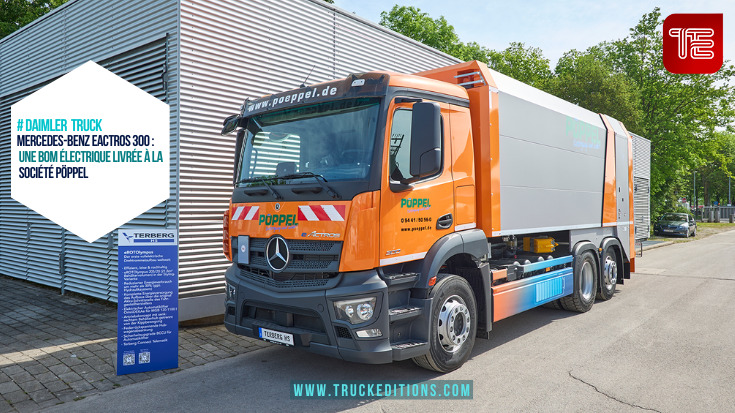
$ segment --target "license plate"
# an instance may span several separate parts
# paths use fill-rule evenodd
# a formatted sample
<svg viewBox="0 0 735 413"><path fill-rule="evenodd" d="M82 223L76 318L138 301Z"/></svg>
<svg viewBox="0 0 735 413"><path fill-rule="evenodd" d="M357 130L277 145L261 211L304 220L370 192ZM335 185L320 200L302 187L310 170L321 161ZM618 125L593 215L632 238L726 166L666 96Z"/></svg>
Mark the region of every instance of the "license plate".
<svg viewBox="0 0 735 413"><path fill-rule="evenodd" d="M282 344L289 346L294 346L294 342L292 334L285 333L263 328L259 328L259 337L264 340L275 343Z"/></svg>
<svg viewBox="0 0 735 413"><path fill-rule="evenodd" d="M665 229L662 231L667 232L675 232L673 230L669 229Z"/></svg>

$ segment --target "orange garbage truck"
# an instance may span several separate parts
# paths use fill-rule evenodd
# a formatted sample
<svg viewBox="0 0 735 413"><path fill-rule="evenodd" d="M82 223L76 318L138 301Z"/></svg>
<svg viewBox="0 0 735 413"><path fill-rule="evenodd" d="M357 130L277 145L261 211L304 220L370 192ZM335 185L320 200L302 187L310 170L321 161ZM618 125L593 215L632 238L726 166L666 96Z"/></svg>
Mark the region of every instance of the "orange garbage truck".
<svg viewBox="0 0 735 413"><path fill-rule="evenodd" d="M224 215L223 252L233 263L226 271L225 325L228 331L355 362L376 363L413 359L419 366L441 372L453 371L468 360L476 338L488 338L494 322L541 305L579 312L589 311L596 300L609 300L635 267L631 136L621 122L560 99L487 68L485 64L475 61L409 75L385 72L368 72L245 101L239 113L225 119L222 134L237 131L231 204Z"/></svg>

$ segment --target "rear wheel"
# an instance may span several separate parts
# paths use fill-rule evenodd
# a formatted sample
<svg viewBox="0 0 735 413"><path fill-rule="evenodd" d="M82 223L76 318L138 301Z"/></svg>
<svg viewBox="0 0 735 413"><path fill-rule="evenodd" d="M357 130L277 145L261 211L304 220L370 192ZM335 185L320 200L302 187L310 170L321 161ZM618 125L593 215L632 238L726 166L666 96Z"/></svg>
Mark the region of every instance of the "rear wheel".
<svg viewBox="0 0 735 413"><path fill-rule="evenodd" d="M473 291L467 281L459 276L450 275L441 279L435 286L430 295L433 302L432 306L429 345L430 349L428 354L413 358L414 362L421 367L443 373L455 370L463 365L469 357L472 350L477 332L477 311L476 302Z"/></svg>
<svg viewBox="0 0 735 413"><path fill-rule="evenodd" d="M573 294L560 299L560 303L564 309L569 311L584 312L589 311L594 303L598 279L597 263L593 255L590 251L586 251L575 257L573 273Z"/></svg>
<svg viewBox="0 0 735 413"><path fill-rule="evenodd" d="M600 276L600 288L597 294L597 298L603 300L607 300L611 299L616 289L618 279L619 271L617 264L616 252L612 247L608 247L602 259L602 273Z"/></svg>

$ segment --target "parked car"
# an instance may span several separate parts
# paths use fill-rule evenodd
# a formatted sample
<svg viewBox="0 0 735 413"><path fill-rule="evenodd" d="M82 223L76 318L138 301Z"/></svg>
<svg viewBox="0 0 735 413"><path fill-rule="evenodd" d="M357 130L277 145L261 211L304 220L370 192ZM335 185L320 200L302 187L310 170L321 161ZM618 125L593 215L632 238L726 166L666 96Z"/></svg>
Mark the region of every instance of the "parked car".
<svg viewBox="0 0 735 413"><path fill-rule="evenodd" d="M665 213L654 225L654 234L668 236L675 235L679 235L687 237L696 235L697 224L692 215L684 213Z"/></svg>

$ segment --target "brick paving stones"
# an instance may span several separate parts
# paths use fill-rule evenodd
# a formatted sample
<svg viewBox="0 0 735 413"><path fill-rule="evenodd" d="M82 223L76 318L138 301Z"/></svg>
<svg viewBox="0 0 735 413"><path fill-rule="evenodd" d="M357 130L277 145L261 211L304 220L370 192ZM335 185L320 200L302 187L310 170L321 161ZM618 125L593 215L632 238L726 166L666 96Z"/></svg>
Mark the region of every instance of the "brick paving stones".
<svg viewBox="0 0 735 413"><path fill-rule="evenodd" d="M117 312L115 305L74 295L60 295L58 290L0 275L0 413L13 413L32 412L61 403L72 402L95 393L112 390L130 384L177 372L184 369L263 348L270 344L257 340L231 334L221 325L198 327L181 327L179 333L179 368L120 376L116 376L112 358L116 350Z"/></svg>

